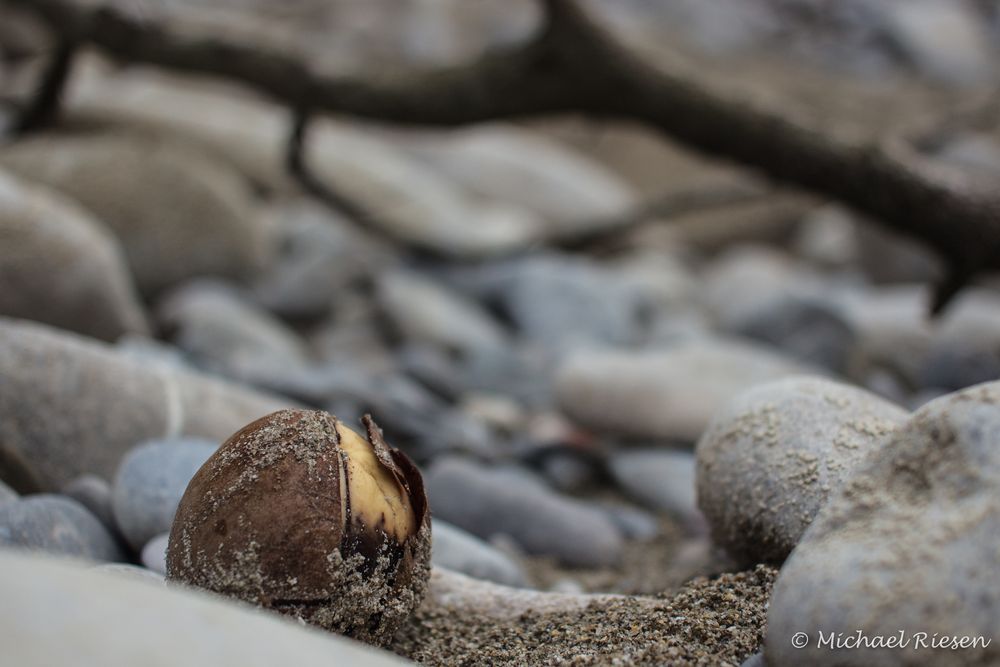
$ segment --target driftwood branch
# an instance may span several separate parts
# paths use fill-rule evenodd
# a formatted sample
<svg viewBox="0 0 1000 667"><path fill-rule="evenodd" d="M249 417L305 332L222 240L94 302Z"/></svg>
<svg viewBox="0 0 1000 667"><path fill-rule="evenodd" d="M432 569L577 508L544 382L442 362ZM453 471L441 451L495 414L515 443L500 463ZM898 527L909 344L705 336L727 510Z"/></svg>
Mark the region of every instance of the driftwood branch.
<svg viewBox="0 0 1000 667"><path fill-rule="evenodd" d="M521 45L489 54L467 65L430 71L394 71L359 79L324 73L319 63L292 51L213 32L172 25L170 21L136 15L108 0L0 0L34 11L60 35L92 44L116 58L238 81L294 109L309 109L311 114L336 113L395 123L444 126L568 112L604 119L626 119L645 123L693 149L751 167L780 182L844 202L888 227L925 243L947 262L951 278L938 289L938 307L977 272L1000 268L1000 190L993 184L975 184L946 173L903 142L855 142L790 116L785 110L752 103L725 90L715 90L696 74L667 64L647 62L597 25L573 0L542 0L547 19L534 37Z"/></svg>

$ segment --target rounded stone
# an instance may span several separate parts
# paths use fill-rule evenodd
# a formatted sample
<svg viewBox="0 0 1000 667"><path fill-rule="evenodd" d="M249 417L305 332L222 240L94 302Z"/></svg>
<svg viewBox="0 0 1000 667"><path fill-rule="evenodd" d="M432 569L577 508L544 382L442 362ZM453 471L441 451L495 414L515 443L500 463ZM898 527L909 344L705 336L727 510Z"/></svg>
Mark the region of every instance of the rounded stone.
<svg viewBox="0 0 1000 667"><path fill-rule="evenodd" d="M148 324L122 250L113 234L79 206L55 192L33 186L0 172L0 314L42 322L112 342L125 333L146 333Z"/></svg>
<svg viewBox="0 0 1000 667"><path fill-rule="evenodd" d="M507 534L529 553L550 555L571 566L596 567L616 564L620 559L623 547L621 533L603 511L548 490L544 484L534 479L525 479L523 474L499 470L490 470L463 459L452 457L437 461L426 473L425 481L435 515L483 539L489 539L496 534Z"/></svg>
<svg viewBox="0 0 1000 667"><path fill-rule="evenodd" d="M829 497L868 454L881 448L907 416L907 411L862 389L815 377L798 377L760 385L736 397L716 415L696 447L698 504L709 522L714 540L737 558L751 563L784 561Z"/></svg>
<svg viewBox="0 0 1000 667"><path fill-rule="evenodd" d="M522 568L502 551L462 529L439 519L433 522L432 564L436 567L442 567L465 574L476 579L482 579L509 586L522 587L527 585L526 576Z"/></svg>
<svg viewBox="0 0 1000 667"><path fill-rule="evenodd" d="M57 489L85 472L111 479L123 455L138 443L157 438L184 436L203 437L218 443L246 422L294 402L255 392L199 374L131 358L99 342L32 323L0 318L0 437L0 476L22 491Z"/></svg>
<svg viewBox="0 0 1000 667"><path fill-rule="evenodd" d="M79 503L69 498L57 495L39 494L24 497L18 500L0 505L0 546L46 551L55 554L80 557L98 561L123 561L124 556L115 539L104 525Z"/></svg>
<svg viewBox="0 0 1000 667"><path fill-rule="evenodd" d="M796 665L881 667L900 664L901 650L863 647L832 650L817 646L817 633L896 637L901 632L912 641L905 653L906 665L936 667L998 664L1000 651L995 635L1000 623L1000 580L995 573L1000 546L1000 453L995 436L1000 430L1000 382L990 382L936 399L916 412L875 455L869 456L822 510L780 571L771 599L765 652L768 664L777 667ZM934 637L982 637L991 641L988 648L914 650L915 633L924 633L927 641ZM807 649L795 650L789 641L796 632L806 632L813 640Z"/></svg>
<svg viewBox="0 0 1000 667"><path fill-rule="evenodd" d="M708 339L679 343L663 349L632 351L587 350L572 354L559 368L555 379L557 399L562 409L573 419L583 425L605 433L628 437L693 443L700 437L714 413L731 398L754 385L787 376L808 373L808 368L762 347L719 339Z"/></svg>
<svg viewBox="0 0 1000 667"><path fill-rule="evenodd" d="M140 559L142 563L148 570L160 575L166 575L166 554L169 538L169 532L165 532L151 539L142 549L140 555Z"/></svg>
<svg viewBox="0 0 1000 667"><path fill-rule="evenodd" d="M246 279L263 265L272 251L266 229L253 208L250 190L227 165L214 161L205 154L188 147L136 135L47 136L18 142L0 151L0 164L22 177L49 185L73 198L111 228L121 242L140 289L148 295L190 277L206 274Z"/></svg>
<svg viewBox="0 0 1000 667"><path fill-rule="evenodd" d="M76 478L64 486L61 491L62 494L79 502L104 524L112 533L117 529L112 505L112 491L109 483L96 475L86 474Z"/></svg>
<svg viewBox="0 0 1000 667"><path fill-rule="evenodd" d="M155 536L170 530L179 503L192 477L218 447L216 442L198 439L177 439L147 442L130 450L123 459L114 478L112 501L115 519L121 533L137 553Z"/></svg>

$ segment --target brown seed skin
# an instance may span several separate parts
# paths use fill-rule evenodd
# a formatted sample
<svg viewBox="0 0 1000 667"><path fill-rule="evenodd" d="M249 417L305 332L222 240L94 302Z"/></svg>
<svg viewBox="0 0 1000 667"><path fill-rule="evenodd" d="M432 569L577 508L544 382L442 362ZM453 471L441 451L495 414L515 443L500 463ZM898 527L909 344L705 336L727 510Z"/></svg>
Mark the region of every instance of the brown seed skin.
<svg viewBox="0 0 1000 667"><path fill-rule="evenodd" d="M366 416L364 437L375 454L369 470L403 500L386 506L393 493L353 495L348 454L341 442L354 437L336 417L321 411L283 410L259 419L232 435L193 477L181 501L172 527L167 554L167 578L289 614L314 624L375 644L387 642L396 626L418 605L425 592L430 569L430 520L420 473L404 454L387 446L374 422Z"/></svg>

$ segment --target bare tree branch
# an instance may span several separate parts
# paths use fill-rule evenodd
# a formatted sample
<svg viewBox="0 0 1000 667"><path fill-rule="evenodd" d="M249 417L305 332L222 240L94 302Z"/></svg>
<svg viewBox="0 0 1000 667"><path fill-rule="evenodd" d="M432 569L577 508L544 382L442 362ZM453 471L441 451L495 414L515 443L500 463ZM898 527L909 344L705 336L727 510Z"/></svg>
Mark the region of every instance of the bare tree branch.
<svg viewBox="0 0 1000 667"><path fill-rule="evenodd" d="M715 90L696 74L667 64L646 62L600 27L572 0L542 0L546 21L535 37L523 45L492 53L464 66L429 71L393 72L358 79L325 73L305 55L216 33L172 27L170 22L132 16L109 0L0 0L35 11L58 33L89 42L118 58L189 72L219 76L242 83L295 109L308 108L311 113L337 113L396 123L448 126L490 120L566 112L641 121L694 149L755 168L778 181L847 203L892 229L926 243L950 265L952 280L938 289L941 301L981 270L1000 268L1000 188L958 180L901 143L858 143L792 117L784 110L753 104L725 90Z"/></svg>

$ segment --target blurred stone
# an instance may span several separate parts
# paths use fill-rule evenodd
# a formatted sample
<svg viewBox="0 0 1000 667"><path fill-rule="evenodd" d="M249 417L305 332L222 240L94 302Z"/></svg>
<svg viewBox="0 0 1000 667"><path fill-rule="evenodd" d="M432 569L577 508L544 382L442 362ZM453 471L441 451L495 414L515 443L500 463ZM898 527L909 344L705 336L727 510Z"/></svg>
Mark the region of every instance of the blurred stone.
<svg viewBox="0 0 1000 667"><path fill-rule="evenodd" d="M773 299L762 301L752 313L747 313L740 319L727 322L726 332L767 344L800 361L839 373L846 372L857 335L834 305L822 299L791 296L777 296Z"/></svg>
<svg viewBox="0 0 1000 667"><path fill-rule="evenodd" d="M399 335L406 340L437 345L449 353L465 357L475 350L500 348L506 344L508 336L498 322L476 304L455 293L414 271L399 270L381 273L376 280L376 297L382 312Z"/></svg>
<svg viewBox="0 0 1000 667"><path fill-rule="evenodd" d="M791 375L809 373L810 369L766 349L727 340L710 338L699 342L682 343L665 349L628 352L591 350L574 354L559 369L556 379L556 391L559 404L568 416L585 426L609 434L644 439L692 443L699 438L714 413L731 398L753 385Z"/></svg>
<svg viewBox="0 0 1000 667"><path fill-rule="evenodd" d="M840 268L856 265L859 258L859 250L855 219L849 211L836 204L830 204L811 212L801 223L793 243L797 255L803 259L824 268Z"/></svg>
<svg viewBox="0 0 1000 667"><path fill-rule="evenodd" d="M586 231L614 225L636 202L637 196L624 181L598 163L533 131L513 126L496 124L454 132L444 137L436 136L413 142L409 148L433 167L478 195L493 200L522 207L537 214L547 236Z"/></svg>
<svg viewBox="0 0 1000 667"><path fill-rule="evenodd" d="M529 246L539 238L539 221L523 210L478 202L443 177L429 170L417 160L383 140L344 125L323 122L314 127L308 147L309 159L316 176L325 182L336 184L338 195L364 214L372 226L399 242L448 257L470 259L506 254Z"/></svg>
<svg viewBox="0 0 1000 667"><path fill-rule="evenodd" d="M621 450L608 457L608 467L617 485L630 497L647 508L660 512L665 512L689 524L697 524L700 511L696 505L695 486L695 458L690 452L659 449Z"/></svg>
<svg viewBox="0 0 1000 667"><path fill-rule="evenodd" d="M0 150L0 165L25 178L38 181L67 194L99 218L118 236L141 291L148 295L184 280L201 274L246 279L263 265L272 248L264 226L254 210L248 189L229 168L190 148L127 135L93 135L73 137L49 136L16 142Z"/></svg>
<svg viewBox="0 0 1000 667"><path fill-rule="evenodd" d="M243 667L262 667L286 663L304 667L339 664L361 667L403 667L405 660L339 636L302 627L295 622L182 587L154 585L96 568L0 551L0 599L18 603L0 605L0 640L6 660L15 665L99 665L103 667L128 667L155 662L190 665L239 665Z"/></svg>
<svg viewBox="0 0 1000 667"><path fill-rule="evenodd" d="M253 419L295 404L191 372L180 371L158 364L144 364L119 354L108 346L43 326L0 318L0 444L0 477L11 480L11 471L26 483L45 489L57 488L85 472L111 478L123 454L137 443L154 438L192 435L220 442Z"/></svg>
<svg viewBox="0 0 1000 667"><path fill-rule="evenodd" d="M523 481L509 474L492 471L462 459L450 458L436 462L424 475L428 496L437 516L486 540L495 533L507 533L528 553L550 555L571 566L592 567L612 565L620 559L623 545L621 535L613 523L599 510L546 490L542 484Z"/></svg>
<svg viewBox="0 0 1000 667"><path fill-rule="evenodd" d="M933 387L954 390L991 380L1000 379L1000 296L992 292L969 289L957 297L956 302L951 305L939 323L920 373L921 387Z"/></svg>
<svg viewBox="0 0 1000 667"><path fill-rule="evenodd" d="M71 481L61 489L61 494L78 502L102 522L107 529L113 532L117 530L112 503L112 492L110 484L105 480L93 474L84 474Z"/></svg>
<svg viewBox="0 0 1000 667"><path fill-rule="evenodd" d="M253 293L259 303L278 316L291 319L314 319L328 314L339 291L368 275L388 260L388 254L384 247L374 242L348 221L332 213L329 208L307 200L296 200L272 207L271 216L278 219L277 229L281 249L275 262L255 281Z"/></svg>
<svg viewBox="0 0 1000 667"><path fill-rule="evenodd" d="M0 546L43 551L55 554L85 558L97 561L124 561L124 555L111 533L100 521L75 500L59 495L38 494L24 497L18 500L0 505Z"/></svg>
<svg viewBox="0 0 1000 667"><path fill-rule="evenodd" d="M54 192L29 185L0 172L0 315L34 320L111 341L128 332L144 333L148 331L148 324L118 240L100 223L74 203Z"/></svg>
<svg viewBox="0 0 1000 667"><path fill-rule="evenodd" d="M21 496L1 480L0 481L0 505L2 505L16 500Z"/></svg>
<svg viewBox="0 0 1000 667"><path fill-rule="evenodd" d="M243 297L233 286L216 281L198 280L185 284L167 295L157 309L157 318L166 334L198 367L237 379L248 379L264 373L280 372L305 365L307 357L305 344L292 329Z"/></svg>
<svg viewBox="0 0 1000 667"><path fill-rule="evenodd" d="M123 457L114 479L113 494L113 509L116 523L133 550L138 552L157 535L169 532L179 503L190 480L207 459L215 452L219 443L201 439L186 438L160 440L144 443L132 449Z"/></svg>
<svg viewBox="0 0 1000 667"><path fill-rule="evenodd" d="M991 136L984 134L966 133L953 138L946 142L935 154L936 158L983 176L995 178L1000 175L1000 143Z"/></svg>
<svg viewBox="0 0 1000 667"><path fill-rule="evenodd" d="M166 575L166 554L169 538L169 531L158 535L149 540L141 550L140 558L144 566L154 573L162 575Z"/></svg>
<svg viewBox="0 0 1000 667"><path fill-rule="evenodd" d="M433 522L433 543L432 562L435 567L444 567L478 579L483 579L510 586L523 587L527 584L526 576L521 567L501 551L467 532L442 520L438 519Z"/></svg>
<svg viewBox="0 0 1000 667"><path fill-rule="evenodd" d="M984 82L994 70L992 66L993 50L981 21L975 15L970 3L952 0L917 0L908 2L885 2L882 12L886 34L909 61L924 74L946 83L967 84Z"/></svg>

